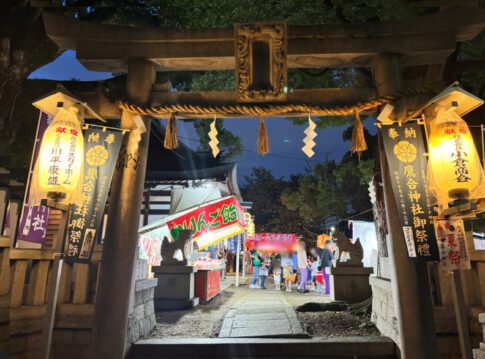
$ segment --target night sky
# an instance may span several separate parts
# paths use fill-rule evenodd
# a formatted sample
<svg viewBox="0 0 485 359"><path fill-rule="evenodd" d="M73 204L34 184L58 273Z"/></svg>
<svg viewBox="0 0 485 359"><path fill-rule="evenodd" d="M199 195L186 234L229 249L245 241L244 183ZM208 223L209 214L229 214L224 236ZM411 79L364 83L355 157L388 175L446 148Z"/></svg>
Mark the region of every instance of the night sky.
<svg viewBox="0 0 485 359"><path fill-rule="evenodd" d="M342 134L349 125L317 131L318 135L315 140L316 144L314 148L315 154L310 160L301 150L305 126L296 126L283 118L266 118L266 123L268 135L270 153L263 156L256 153L256 145L259 122L258 118L243 119L224 119L224 126L233 133L241 137L245 152L240 156L235 157L232 161L238 162L239 184L245 183L244 176L249 175L253 167L262 166L272 171L275 176L288 178L289 174L302 174L308 166L312 166L319 162L324 163L327 153L329 160L340 161L342 157L349 149L350 141L342 142ZM58 80L70 80L89 81L106 79L112 77L111 73L89 71L78 62L75 57L75 51L67 50L58 59L32 73L28 78L36 78ZM180 140L195 150L199 144L198 138L191 123L179 121L176 126ZM375 126L369 120L363 124L371 133L376 134Z"/></svg>

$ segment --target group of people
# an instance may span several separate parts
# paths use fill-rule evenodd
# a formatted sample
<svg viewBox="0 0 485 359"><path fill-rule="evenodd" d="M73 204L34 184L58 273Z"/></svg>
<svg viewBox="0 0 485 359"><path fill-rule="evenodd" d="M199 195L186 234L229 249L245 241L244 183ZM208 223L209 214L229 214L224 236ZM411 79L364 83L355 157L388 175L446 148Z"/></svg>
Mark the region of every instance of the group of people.
<svg viewBox="0 0 485 359"><path fill-rule="evenodd" d="M307 255L305 241L299 240L294 251L285 251L281 253L275 253L271 254L265 253L256 245L250 253L251 262L253 270L253 276L250 284L250 288L255 288L266 289L265 284L266 277L272 274L274 279L275 290L281 290L281 284L284 280L284 287L287 292L291 292L293 284L299 283L297 291L300 293L308 293L309 289L316 290L319 295L323 293L322 287L325 287L325 294L330 294L330 285L329 281L330 277L326 272L325 268L329 268L333 266L334 262L334 255L331 246L331 241L326 241L324 249L312 247Z"/></svg>

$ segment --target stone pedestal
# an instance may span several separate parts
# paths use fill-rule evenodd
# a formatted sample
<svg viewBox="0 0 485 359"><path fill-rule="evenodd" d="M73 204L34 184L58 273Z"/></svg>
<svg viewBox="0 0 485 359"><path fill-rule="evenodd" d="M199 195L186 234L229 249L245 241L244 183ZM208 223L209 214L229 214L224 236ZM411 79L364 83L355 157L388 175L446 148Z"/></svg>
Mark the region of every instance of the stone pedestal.
<svg viewBox="0 0 485 359"><path fill-rule="evenodd" d="M182 265L164 265L151 267L154 274L154 277L158 279L158 284L155 288L154 295L154 304L156 310L177 310L191 308L199 304L199 298L194 297L194 274L197 270L197 267Z"/></svg>
<svg viewBox="0 0 485 359"><path fill-rule="evenodd" d="M473 352L473 358L476 359L485 359L485 344L484 342L480 342L480 346L478 349L474 349ZM485 342L485 313L480 313L478 317L479 322L482 327L483 331L484 340Z"/></svg>
<svg viewBox="0 0 485 359"><path fill-rule="evenodd" d="M372 294L371 288L369 282L369 277L372 272L373 274L373 268L348 266L339 266L341 267L327 268L325 269L330 272L331 299L336 301L359 302L369 298Z"/></svg>

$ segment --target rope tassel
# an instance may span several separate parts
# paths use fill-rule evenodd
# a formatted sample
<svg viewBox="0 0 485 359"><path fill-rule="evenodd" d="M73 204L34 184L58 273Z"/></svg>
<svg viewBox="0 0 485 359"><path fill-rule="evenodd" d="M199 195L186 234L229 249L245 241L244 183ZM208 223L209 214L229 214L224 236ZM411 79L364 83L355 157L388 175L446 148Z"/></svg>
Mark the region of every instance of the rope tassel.
<svg viewBox="0 0 485 359"><path fill-rule="evenodd" d="M176 124L176 120L175 116L173 112L170 112L170 114L166 130L164 142L164 147L167 149L175 149L179 147L179 141L178 143Z"/></svg>
<svg viewBox="0 0 485 359"><path fill-rule="evenodd" d="M367 150L367 145L365 141L364 134L363 126L360 119L359 113L357 111L353 130L352 134L351 149L352 154L357 152L360 161L360 158L361 152Z"/></svg>
<svg viewBox="0 0 485 359"><path fill-rule="evenodd" d="M260 120L258 136L257 148L257 152L264 155L265 154L269 152L269 148L268 141L267 132L264 120L264 116L260 116Z"/></svg>

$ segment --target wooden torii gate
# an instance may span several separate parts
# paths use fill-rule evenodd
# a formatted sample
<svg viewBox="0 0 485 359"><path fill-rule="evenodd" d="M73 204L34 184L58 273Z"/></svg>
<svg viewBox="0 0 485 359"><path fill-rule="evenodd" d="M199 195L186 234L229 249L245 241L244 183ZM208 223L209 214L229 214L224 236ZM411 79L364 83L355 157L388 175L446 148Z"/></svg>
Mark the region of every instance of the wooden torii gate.
<svg viewBox="0 0 485 359"><path fill-rule="evenodd" d="M284 48L286 59L285 68L352 67L364 67L372 69L373 85L361 88L295 90L278 99L279 103L323 104L330 106L352 104L397 93L405 87L402 71L421 74L414 79L414 85L441 83L447 60L456 49L456 43L473 39L485 26L485 9L471 8L450 10L410 20L339 26L288 26ZM63 49L74 49L80 62L89 70L127 72L126 91L127 100L136 105L185 104L212 105L234 104L240 102L238 91L200 92L166 92L154 83L155 71L200 70L237 70L235 35L233 29L177 30L143 29L87 23L45 12L43 16L47 35ZM92 340L92 355L96 358L119 358L125 355L125 338L130 290L146 164L150 119L146 116L144 123L148 131L144 133L138 146L130 153L126 165L116 170L111 191L107 236L104 246ZM401 348L403 358L435 358L437 350L429 288L426 280L427 270L425 265L408 263L385 157L381 145L379 149L384 186L386 214L390 239L389 251L395 307L400 326ZM130 116L121 116L120 108L100 92L83 95L93 108L105 118L121 118L121 127L132 130L136 126ZM394 103L397 117L403 119L409 111L417 108L430 96L421 95ZM130 150L133 133L125 137L124 147Z"/></svg>

